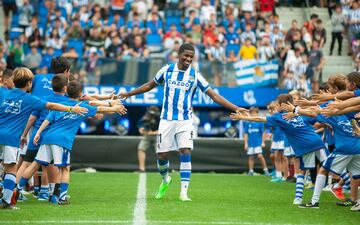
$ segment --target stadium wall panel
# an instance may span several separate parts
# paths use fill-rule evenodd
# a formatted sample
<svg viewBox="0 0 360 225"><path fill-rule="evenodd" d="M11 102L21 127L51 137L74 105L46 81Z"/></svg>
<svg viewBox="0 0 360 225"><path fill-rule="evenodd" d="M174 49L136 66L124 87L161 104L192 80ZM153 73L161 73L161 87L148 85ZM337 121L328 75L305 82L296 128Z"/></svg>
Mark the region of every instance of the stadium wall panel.
<svg viewBox="0 0 360 225"><path fill-rule="evenodd" d="M138 169L137 156L137 147L142 137L96 136L78 136L76 137L71 157L71 163L73 169L92 167L98 170L107 171L134 171ZM194 150L192 155L193 167L193 171L201 171L208 172L212 171L219 172L238 172L247 170L247 158L246 153L243 148L244 142L238 139L214 138L199 138L194 141ZM157 171L155 151L147 152L147 158L146 162L148 171ZM171 169L179 170L179 158L178 154L174 152L170 158ZM267 142L264 152L267 155L268 167L271 168L271 164L269 160L269 154L270 142ZM256 159L255 170L262 171L260 163Z"/></svg>

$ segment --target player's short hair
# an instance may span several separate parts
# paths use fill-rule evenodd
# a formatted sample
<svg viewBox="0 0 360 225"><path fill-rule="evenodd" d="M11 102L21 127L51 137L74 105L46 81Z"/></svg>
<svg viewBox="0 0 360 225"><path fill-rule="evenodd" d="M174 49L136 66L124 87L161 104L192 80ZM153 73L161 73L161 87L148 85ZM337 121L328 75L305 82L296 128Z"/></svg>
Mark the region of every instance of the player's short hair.
<svg viewBox="0 0 360 225"><path fill-rule="evenodd" d="M71 65L69 61L64 57L54 57L51 62L51 72L55 74L64 73L66 71L70 70Z"/></svg>
<svg viewBox="0 0 360 225"><path fill-rule="evenodd" d="M288 94L282 94L278 96L277 100L280 105L283 103L287 103L289 102L293 104L293 99L292 95Z"/></svg>
<svg viewBox="0 0 360 225"><path fill-rule="evenodd" d="M346 77L346 78L350 83L354 83L357 88L360 88L360 73L358 72L353 72L349 73Z"/></svg>
<svg viewBox="0 0 360 225"><path fill-rule="evenodd" d="M346 76L342 74L333 74L328 78L328 82L327 82L329 86L335 87L339 90L341 91L346 90Z"/></svg>
<svg viewBox="0 0 360 225"><path fill-rule="evenodd" d="M70 98L78 98L80 94L82 91L82 86L80 82L75 80L71 81L67 84L67 93Z"/></svg>
<svg viewBox="0 0 360 225"><path fill-rule="evenodd" d="M179 54L180 54L187 50L195 52L195 48L193 47L194 46L188 43L185 43L181 45L179 49Z"/></svg>
<svg viewBox="0 0 360 225"><path fill-rule="evenodd" d="M55 75L52 79L52 87L54 92L61 92L64 87L66 87L69 81L66 75L64 74L59 74Z"/></svg>
<svg viewBox="0 0 360 225"><path fill-rule="evenodd" d="M7 79L13 76L13 70L9 69L5 69L3 72L3 79Z"/></svg>
<svg viewBox="0 0 360 225"><path fill-rule="evenodd" d="M278 104L276 101L274 101L270 102L267 106L267 109L270 110L274 111L276 108Z"/></svg>
<svg viewBox="0 0 360 225"><path fill-rule="evenodd" d="M34 76L30 69L29 69L25 67L17 67L13 72L13 82L16 88L22 88L26 87L27 84L31 81L32 81Z"/></svg>
<svg viewBox="0 0 360 225"><path fill-rule="evenodd" d="M327 82L323 82L319 87L319 92L320 90L323 91L327 91L328 89L328 83Z"/></svg>

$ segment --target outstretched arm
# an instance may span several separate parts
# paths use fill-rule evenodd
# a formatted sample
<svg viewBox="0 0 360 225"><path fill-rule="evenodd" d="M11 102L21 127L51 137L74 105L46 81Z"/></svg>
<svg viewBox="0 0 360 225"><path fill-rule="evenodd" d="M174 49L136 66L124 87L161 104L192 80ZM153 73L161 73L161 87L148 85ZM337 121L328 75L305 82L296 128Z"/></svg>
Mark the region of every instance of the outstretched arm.
<svg viewBox="0 0 360 225"><path fill-rule="evenodd" d="M72 112L83 116L85 114L88 112L88 109L80 106L79 107L80 103L74 106L66 106L61 104L49 102L46 105L46 109L58 111L67 112Z"/></svg>
<svg viewBox="0 0 360 225"><path fill-rule="evenodd" d="M206 93L212 100L220 105L224 106L224 107L229 109L235 112L242 112L247 111L247 109L240 107L237 106L233 104L220 95L215 92L214 90L210 89L209 88L206 92Z"/></svg>
<svg viewBox="0 0 360 225"><path fill-rule="evenodd" d="M234 120L243 120L247 121L262 122L267 122L267 121L266 117L260 117L248 116L241 113L231 113L230 116L231 119Z"/></svg>
<svg viewBox="0 0 360 225"><path fill-rule="evenodd" d="M345 100L351 98L355 96L355 93L352 91L345 91L338 93L334 94L326 93L314 94L313 96L313 100L324 101L335 100L336 97L336 99Z"/></svg>
<svg viewBox="0 0 360 225"><path fill-rule="evenodd" d="M138 88L135 89L129 92L125 93L121 93L120 92L119 97L123 99L127 99L129 97L140 94L147 92L151 90L157 86L157 85L154 80L152 80L144 84Z"/></svg>
<svg viewBox="0 0 360 225"><path fill-rule="evenodd" d="M329 108L333 108L342 109L349 107L355 106L360 104L360 97L354 97L356 98L351 98L344 101L335 101L328 104Z"/></svg>
<svg viewBox="0 0 360 225"><path fill-rule="evenodd" d="M348 108L342 108L342 109L326 107L323 111L322 114L328 117L332 116L341 115L353 112L359 112L360 110L360 105L355 105L357 106L346 107Z"/></svg>
<svg viewBox="0 0 360 225"><path fill-rule="evenodd" d="M295 113L296 115L300 115L312 117L315 117L322 112L322 108L318 106L315 106L304 109L299 107L300 106L295 106L289 102L287 103L282 103L281 106L281 110L286 111L290 113Z"/></svg>

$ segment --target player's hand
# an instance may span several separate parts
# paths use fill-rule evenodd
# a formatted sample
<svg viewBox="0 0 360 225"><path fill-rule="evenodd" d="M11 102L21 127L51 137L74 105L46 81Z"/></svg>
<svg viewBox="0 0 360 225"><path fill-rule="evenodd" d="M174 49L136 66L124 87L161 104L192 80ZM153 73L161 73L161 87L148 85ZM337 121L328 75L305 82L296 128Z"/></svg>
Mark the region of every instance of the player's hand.
<svg viewBox="0 0 360 225"><path fill-rule="evenodd" d="M238 113L246 113L248 115L249 110L245 108L239 107L238 107L235 112Z"/></svg>
<svg viewBox="0 0 360 225"><path fill-rule="evenodd" d="M329 108L341 109L342 107L341 101L342 102L341 100L337 100L332 102L331 102L326 106Z"/></svg>
<svg viewBox="0 0 360 225"><path fill-rule="evenodd" d="M352 122L353 134L358 137L360 137L360 128L358 122L356 120L352 119L351 122Z"/></svg>
<svg viewBox="0 0 360 225"><path fill-rule="evenodd" d="M334 97L331 93L325 92L321 92L318 94L314 94L312 97L312 99L318 101L323 102L321 101L326 101L334 99Z"/></svg>
<svg viewBox="0 0 360 225"><path fill-rule="evenodd" d="M318 103L320 101L311 101L305 98L301 98L301 99L294 101L295 106L296 105L303 106L313 106L313 105Z"/></svg>
<svg viewBox="0 0 360 225"><path fill-rule="evenodd" d="M230 116L231 119L234 120L241 120L245 118L247 116L242 113L231 113Z"/></svg>
<svg viewBox="0 0 360 225"><path fill-rule="evenodd" d="M79 103L72 107L72 112L80 115L83 116L88 113L88 109L80 106L81 102L79 102Z"/></svg>
<svg viewBox="0 0 360 225"><path fill-rule="evenodd" d="M360 119L360 113L356 113L358 114L355 114L354 118L358 119L359 117Z"/></svg>
<svg viewBox="0 0 360 225"><path fill-rule="evenodd" d="M244 143L244 150L247 151L248 149L248 144L246 143Z"/></svg>
<svg viewBox="0 0 360 225"><path fill-rule="evenodd" d="M266 146L267 145L263 142L261 145L262 148L265 148Z"/></svg>
<svg viewBox="0 0 360 225"><path fill-rule="evenodd" d="M117 96L122 100L125 100L129 97L131 97L127 94L129 93L123 93L125 92L121 93Z"/></svg>
<svg viewBox="0 0 360 225"><path fill-rule="evenodd" d="M289 112L293 112L295 108L295 107L292 103L288 102L286 103L282 103L280 107L281 110L284 111Z"/></svg>
<svg viewBox="0 0 360 225"><path fill-rule="evenodd" d="M28 141L26 136L21 136L20 141L20 148L23 148L26 144L27 146L27 143Z"/></svg>
<svg viewBox="0 0 360 225"><path fill-rule="evenodd" d="M284 114L283 114L282 118L286 120L292 119L293 118L297 116L295 113L291 112L288 113Z"/></svg>
<svg viewBox="0 0 360 225"><path fill-rule="evenodd" d="M125 106L121 105L116 105L115 107L114 105L115 111L115 112L121 115L126 115L127 113L127 108L126 110Z"/></svg>
<svg viewBox="0 0 360 225"><path fill-rule="evenodd" d="M38 142L40 138L40 134L36 133L35 138L34 136L33 144L38 145Z"/></svg>
<svg viewBox="0 0 360 225"><path fill-rule="evenodd" d="M116 92L114 91L109 95L109 99L114 100L114 99L118 99L120 97L114 93Z"/></svg>
<svg viewBox="0 0 360 225"><path fill-rule="evenodd" d="M323 108L322 112L320 113L326 117L330 117L333 116L338 115L338 113L340 110L336 108L324 107L326 108Z"/></svg>

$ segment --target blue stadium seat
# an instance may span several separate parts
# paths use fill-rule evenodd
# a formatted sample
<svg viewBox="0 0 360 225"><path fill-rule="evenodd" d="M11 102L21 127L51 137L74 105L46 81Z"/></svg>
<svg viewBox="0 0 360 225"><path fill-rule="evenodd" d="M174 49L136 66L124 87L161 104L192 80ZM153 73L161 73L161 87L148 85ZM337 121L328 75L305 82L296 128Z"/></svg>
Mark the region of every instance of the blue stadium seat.
<svg viewBox="0 0 360 225"><path fill-rule="evenodd" d="M69 39L67 44L68 48L67 46L68 49L73 48L74 48L77 53L79 54L79 58L81 58L83 54L84 46L84 44L82 40L78 39Z"/></svg>
<svg viewBox="0 0 360 225"><path fill-rule="evenodd" d="M54 49L54 56L57 57L61 56L63 52L61 49Z"/></svg>
<svg viewBox="0 0 360 225"><path fill-rule="evenodd" d="M236 56L237 56L240 50L240 45L238 44L228 44L225 49L226 51L226 56L229 56L230 51L234 51L235 55Z"/></svg>
<svg viewBox="0 0 360 225"><path fill-rule="evenodd" d="M175 24L177 26L177 30L180 32L182 31L181 24L181 17L177 16L168 16L170 17L166 17L166 26L165 31L167 32L169 31L172 24Z"/></svg>
<svg viewBox="0 0 360 225"><path fill-rule="evenodd" d="M15 31L11 30L9 33L9 36L10 40L13 40L19 37L22 33L21 31Z"/></svg>
<svg viewBox="0 0 360 225"><path fill-rule="evenodd" d="M65 17L66 19L67 17L67 12L65 8L63 7L59 7L59 8L61 12L61 16Z"/></svg>
<svg viewBox="0 0 360 225"><path fill-rule="evenodd" d="M160 35L158 34L148 34L146 37L146 42L148 47L151 52L158 51L162 50L162 39Z"/></svg>

